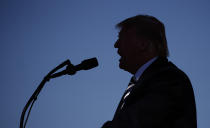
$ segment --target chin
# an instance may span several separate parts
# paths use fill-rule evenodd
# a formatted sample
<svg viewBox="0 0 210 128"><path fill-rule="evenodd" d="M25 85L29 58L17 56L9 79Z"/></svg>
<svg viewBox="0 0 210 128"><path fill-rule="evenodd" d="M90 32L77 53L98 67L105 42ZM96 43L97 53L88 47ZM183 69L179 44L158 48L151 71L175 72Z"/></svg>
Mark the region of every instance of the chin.
<svg viewBox="0 0 210 128"><path fill-rule="evenodd" d="M131 72L128 68L123 66L119 66L120 68L121 69L127 72L131 73Z"/></svg>
<svg viewBox="0 0 210 128"><path fill-rule="evenodd" d="M131 68L129 68L128 64L124 63L126 62L120 61L119 66L119 68L124 70L132 74L133 74Z"/></svg>
<svg viewBox="0 0 210 128"><path fill-rule="evenodd" d="M127 67L125 63L121 62L119 64L119 68L122 69L123 69L127 71Z"/></svg>

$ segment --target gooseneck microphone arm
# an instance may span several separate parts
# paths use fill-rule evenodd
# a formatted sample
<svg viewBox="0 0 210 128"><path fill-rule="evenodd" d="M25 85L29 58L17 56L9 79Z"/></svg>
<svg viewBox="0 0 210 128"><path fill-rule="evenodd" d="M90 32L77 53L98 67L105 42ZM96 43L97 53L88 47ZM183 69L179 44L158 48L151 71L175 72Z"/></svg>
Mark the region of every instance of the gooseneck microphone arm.
<svg viewBox="0 0 210 128"><path fill-rule="evenodd" d="M24 108L22 112L20 120L20 124L19 128L25 128L26 126L27 121L30 114L30 112L34 103L36 100L40 92L44 86L46 82L50 80L51 78L55 78L64 75L73 75L77 72L75 71L83 70L87 70L95 67L98 66L98 63L96 58L92 58L92 59L85 60L80 64L75 66L71 64L72 63L68 60L65 61L56 67L46 75L39 85L30 98ZM56 73L55 72L60 69L64 67L65 66L67 66L66 69L60 72ZM30 110L29 108L28 113L26 119L25 118L25 114L29 106L30 106Z"/></svg>

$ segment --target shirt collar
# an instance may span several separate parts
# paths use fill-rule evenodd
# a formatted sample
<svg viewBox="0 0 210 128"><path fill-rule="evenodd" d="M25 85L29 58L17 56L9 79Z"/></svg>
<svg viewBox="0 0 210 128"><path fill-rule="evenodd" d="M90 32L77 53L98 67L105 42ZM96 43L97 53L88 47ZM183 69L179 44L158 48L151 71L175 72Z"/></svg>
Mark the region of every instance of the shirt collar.
<svg viewBox="0 0 210 128"><path fill-rule="evenodd" d="M157 56L151 59L139 68L135 74L134 77L136 80L137 82L141 76L146 69L158 58Z"/></svg>

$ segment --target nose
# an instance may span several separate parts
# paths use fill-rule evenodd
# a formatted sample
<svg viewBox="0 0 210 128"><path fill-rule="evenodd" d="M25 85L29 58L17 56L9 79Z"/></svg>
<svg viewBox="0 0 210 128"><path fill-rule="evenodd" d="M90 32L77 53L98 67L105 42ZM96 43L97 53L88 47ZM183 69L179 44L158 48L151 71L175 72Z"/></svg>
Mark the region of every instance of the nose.
<svg viewBox="0 0 210 128"><path fill-rule="evenodd" d="M119 48L119 39L115 42L114 46L115 48Z"/></svg>

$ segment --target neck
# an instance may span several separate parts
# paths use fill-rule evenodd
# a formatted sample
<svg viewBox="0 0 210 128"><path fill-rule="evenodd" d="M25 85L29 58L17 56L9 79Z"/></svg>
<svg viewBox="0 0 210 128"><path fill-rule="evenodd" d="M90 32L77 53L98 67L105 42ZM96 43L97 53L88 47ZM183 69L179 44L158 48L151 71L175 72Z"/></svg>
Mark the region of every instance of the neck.
<svg viewBox="0 0 210 128"><path fill-rule="evenodd" d="M155 57L157 56L152 56L150 57L145 57L145 58L140 60L140 59L137 61L136 62L131 68L128 72L129 72L134 75L137 71L139 68L140 68L150 60Z"/></svg>

